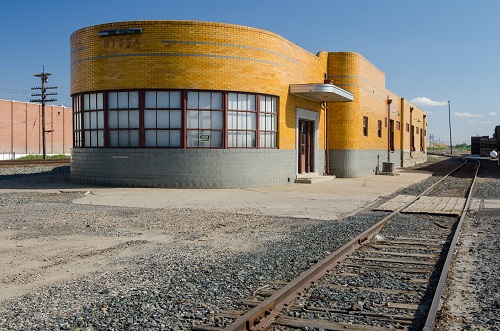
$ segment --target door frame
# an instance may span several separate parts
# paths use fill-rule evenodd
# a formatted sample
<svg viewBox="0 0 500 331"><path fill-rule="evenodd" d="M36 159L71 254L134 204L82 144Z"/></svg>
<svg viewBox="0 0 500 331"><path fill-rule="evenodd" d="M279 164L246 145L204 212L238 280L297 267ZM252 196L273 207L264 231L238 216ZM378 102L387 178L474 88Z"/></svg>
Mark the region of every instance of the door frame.
<svg viewBox="0 0 500 331"><path fill-rule="evenodd" d="M317 174L319 169L318 164L318 135L319 113L317 112L300 108L296 108L296 122L295 126L296 136L296 151L295 155L296 161L295 165L296 173L298 176L299 162L299 152L300 148L299 143L300 139L299 138L300 131L299 124L299 120L304 120L308 121L313 122L313 138L311 146L313 156L312 159L313 163L312 172Z"/></svg>

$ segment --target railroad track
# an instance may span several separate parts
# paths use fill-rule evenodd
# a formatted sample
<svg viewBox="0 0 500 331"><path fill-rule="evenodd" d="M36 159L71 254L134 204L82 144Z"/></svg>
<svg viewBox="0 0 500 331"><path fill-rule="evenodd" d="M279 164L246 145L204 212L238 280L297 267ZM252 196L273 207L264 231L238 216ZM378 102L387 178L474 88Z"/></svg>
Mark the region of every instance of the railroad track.
<svg viewBox="0 0 500 331"><path fill-rule="evenodd" d="M31 166L49 166L64 165L68 165L70 164L70 160L69 158L67 159L43 159L21 160L6 160L0 161L0 167L10 167Z"/></svg>
<svg viewBox="0 0 500 331"><path fill-rule="evenodd" d="M224 327L197 325L192 329L209 331L226 330L311 330L316 329L333 330L380 331L388 329L432 331L439 307L441 296L463 219L469 204L479 165L464 159L463 163L418 196L398 197L377 208L391 211L386 217L290 282L274 281L254 292L252 297L239 301L237 310L220 311L217 315L226 321ZM455 184L454 178L470 177L470 184L466 186Z"/></svg>

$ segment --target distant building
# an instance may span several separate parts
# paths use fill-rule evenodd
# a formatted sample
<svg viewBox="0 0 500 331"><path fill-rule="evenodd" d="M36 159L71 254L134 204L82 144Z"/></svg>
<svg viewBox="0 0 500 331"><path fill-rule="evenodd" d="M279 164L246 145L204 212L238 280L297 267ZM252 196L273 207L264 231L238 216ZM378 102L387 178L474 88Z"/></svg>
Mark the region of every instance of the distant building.
<svg viewBox="0 0 500 331"><path fill-rule="evenodd" d="M494 133L492 137L486 136L475 136L471 137L471 154L476 155L488 157L486 156L490 156L491 150L499 151L500 147L500 125L495 127Z"/></svg>
<svg viewBox="0 0 500 331"><path fill-rule="evenodd" d="M385 74L359 54L352 52L320 52L315 55L274 33L260 29L230 24L190 21L131 21L96 25L78 30L71 35L71 92L73 100L74 146L72 152L71 181L91 184L124 186L206 188L217 187L246 187L281 184L293 181L299 175L331 174L340 177L358 177L375 174L386 161L402 168L426 161L427 116L425 112L385 88Z"/></svg>
<svg viewBox="0 0 500 331"><path fill-rule="evenodd" d="M41 105L33 103L4 100L0 100L0 160L7 160L31 154L43 154L41 115ZM62 106L46 105L45 110L46 124L45 122L46 138L46 154L70 154L73 142L72 112L71 108Z"/></svg>

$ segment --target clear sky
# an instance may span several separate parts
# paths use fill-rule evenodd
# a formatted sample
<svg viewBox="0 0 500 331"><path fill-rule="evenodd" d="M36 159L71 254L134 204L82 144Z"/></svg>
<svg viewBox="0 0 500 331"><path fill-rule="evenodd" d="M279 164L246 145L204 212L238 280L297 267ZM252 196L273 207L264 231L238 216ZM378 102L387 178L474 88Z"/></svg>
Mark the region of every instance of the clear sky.
<svg viewBox="0 0 500 331"><path fill-rule="evenodd" d="M448 104L450 100L453 144L469 142L471 136L492 135L495 126L500 124L500 0L341 0L289 1L187 0L87 0L83 1L63 0L36 1L22 0L3 0L0 24L0 99L26 101L31 98L31 88L41 83L33 75L42 71L42 66L50 73L49 84L59 86L56 104L71 105L69 37L74 31L87 26L110 22L134 20L196 20L229 23L261 28L278 34L314 54L321 50L358 52L386 74L386 87L394 93L411 101L428 113L428 135L433 136L435 141L449 142Z"/></svg>

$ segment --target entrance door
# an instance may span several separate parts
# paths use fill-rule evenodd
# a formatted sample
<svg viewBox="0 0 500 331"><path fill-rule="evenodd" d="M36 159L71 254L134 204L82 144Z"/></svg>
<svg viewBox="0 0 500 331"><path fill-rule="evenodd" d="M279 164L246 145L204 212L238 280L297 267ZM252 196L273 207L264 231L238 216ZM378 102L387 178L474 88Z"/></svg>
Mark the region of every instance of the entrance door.
<svg viewBox="0 0 500 331"><path fill-rule="evenodd" d="M314 122L305 120L299 119L299 133L298 164L298 173L306 173L313 172L314 167L313 160L314 155L313 154L314 128Z"/></svg>
<svg viewBox="0 0 500 331"><path fill-rule="evenodd" d="M395 151L394 136L394 120L390 120L389 127L389 147L390 151Z"/></svg>

